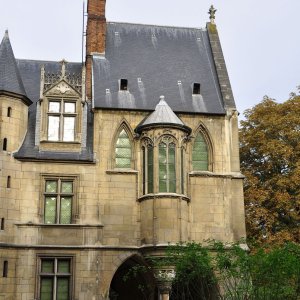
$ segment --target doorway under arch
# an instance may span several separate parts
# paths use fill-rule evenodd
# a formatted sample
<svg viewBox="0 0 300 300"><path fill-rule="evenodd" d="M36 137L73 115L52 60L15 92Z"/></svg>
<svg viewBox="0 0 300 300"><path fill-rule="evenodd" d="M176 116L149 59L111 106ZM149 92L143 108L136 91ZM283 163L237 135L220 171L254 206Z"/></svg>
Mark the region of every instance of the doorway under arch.
<svg viewBox="0 0 300 300"><path fill-rule="evenodd" d="M109 296L109 300L158 300L157 294L158 294L153 274L141 257L135 255L126 260L117 270L113 277L110 287Z"/></svg>

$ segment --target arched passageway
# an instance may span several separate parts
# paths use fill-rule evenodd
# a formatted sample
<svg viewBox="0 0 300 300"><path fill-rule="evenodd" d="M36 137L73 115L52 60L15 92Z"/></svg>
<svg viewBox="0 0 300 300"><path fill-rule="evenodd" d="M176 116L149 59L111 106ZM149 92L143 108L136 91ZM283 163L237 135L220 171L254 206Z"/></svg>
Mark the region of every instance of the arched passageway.
<svg viewBox="0 0 300 300"><path fill-rule="evenodd" d="M137 256L133 256L125 261L118 269L115 274L113 278L110 286L109 299L112 300L158 300L157 295L157 289L155 285L155 281L152 272L148 269L146 265L141 258Z"/></svg>

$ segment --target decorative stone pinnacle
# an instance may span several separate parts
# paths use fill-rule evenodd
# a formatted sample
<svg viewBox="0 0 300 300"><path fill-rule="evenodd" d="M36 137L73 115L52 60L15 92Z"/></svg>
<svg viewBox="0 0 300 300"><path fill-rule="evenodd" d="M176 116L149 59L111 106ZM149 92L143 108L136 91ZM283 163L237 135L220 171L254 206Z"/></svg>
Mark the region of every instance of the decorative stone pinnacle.
<svg viewBox="0 0 300 300"><path fill-rule="evenodd" d="M7 28L5 31L5 37L9 37L8 30Z"/></svg>
<svg viewBox="0 0 300 300"><path fill-rule="evenodd" d="M211 5L208 13L210 16L210 22L213 24L215 24L215 14L217 10L215 9L213 5Z"/></svg>
<svg viewBox="0 0 300 300"><path fill-rule="evenodd" d="M60 64L62 65L61 70L61 77L64 78L65 77L66 65L67 61L64 59L63 58L61 62L60 60Z"/></svg>

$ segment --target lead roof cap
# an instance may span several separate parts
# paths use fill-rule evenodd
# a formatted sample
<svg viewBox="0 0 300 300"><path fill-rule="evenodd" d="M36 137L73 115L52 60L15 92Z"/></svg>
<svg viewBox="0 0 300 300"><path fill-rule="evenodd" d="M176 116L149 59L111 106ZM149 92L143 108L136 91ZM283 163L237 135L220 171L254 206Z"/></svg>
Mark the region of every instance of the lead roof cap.
<svg viewBox="0 0 300 300"><path fill-rule="evenodd" d="M23 97L24 102L29 105L32 103L31 100L28 99L23 83L17 63L12 49L7 29L0 45L0 92L6 92L16 94Z"/></svg>
<svg viewBox="0 0 300 300"><path fill-rule="evenodd" d="M155 110L139 124L135 130L137 133L141 133L143 130L155 127L167 127L179 129L189 133L191 132L191 128L190 128L183 123L180 119L173 111L167 103L164 96L160 96L160 98L159 102L156 106Z"/></svg>

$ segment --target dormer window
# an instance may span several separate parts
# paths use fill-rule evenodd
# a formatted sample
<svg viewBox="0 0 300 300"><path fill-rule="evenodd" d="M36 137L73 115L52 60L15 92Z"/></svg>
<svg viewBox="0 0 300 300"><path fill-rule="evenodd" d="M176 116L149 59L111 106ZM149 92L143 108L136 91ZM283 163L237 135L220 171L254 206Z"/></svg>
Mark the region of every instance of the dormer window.
<svg viewBox="0 0 300 300"><path fill-rule="evenodd" d="M49 99L48 112L48 141L75 141L75 134L76 112L76 99L66 99Z"/></svg>
<svg viewBox="0 0 300 300"><path fill-rule="evenodd" d="M195 95L200 94L200 83L194 83L193 86L193 94Z"/></svg>
<svg viewBox="0 0 300 300"><path fill-rule="evenodd" d="M121 79L120 82L120 90L123 91L127 91L128 89L128 80L126 79Z"/></svg>

